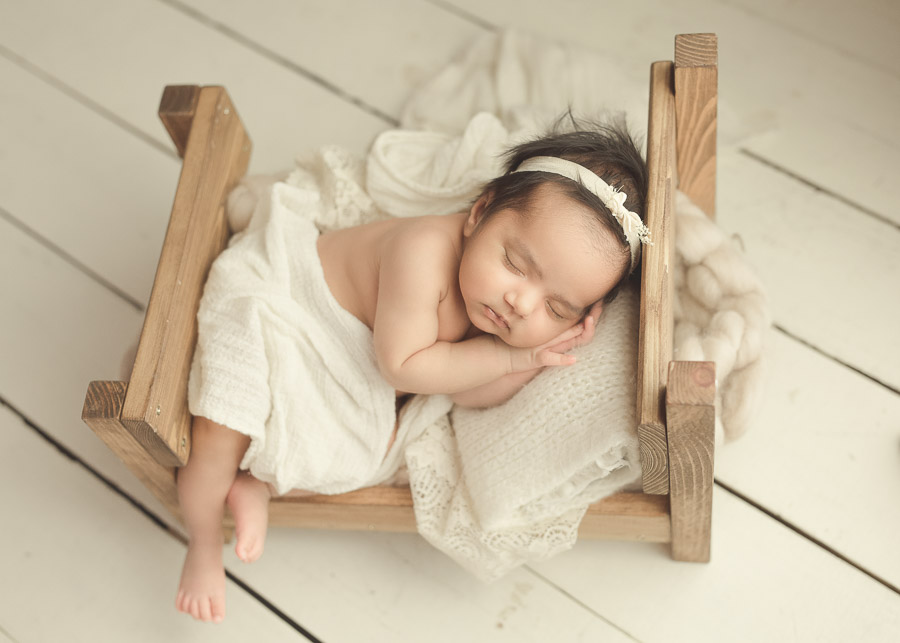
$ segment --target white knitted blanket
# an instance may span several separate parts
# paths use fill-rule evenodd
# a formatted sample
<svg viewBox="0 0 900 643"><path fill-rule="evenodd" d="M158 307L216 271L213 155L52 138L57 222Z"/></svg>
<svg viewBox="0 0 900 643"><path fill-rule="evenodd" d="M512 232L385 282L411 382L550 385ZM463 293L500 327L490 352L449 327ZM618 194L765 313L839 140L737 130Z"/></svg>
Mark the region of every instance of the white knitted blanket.
<svg viewBox="0 0 900 643"><path fill-rule="evenodd" d="M563 551L574 544L580 519L589 504L638 481L640 471L634 416L637 294L632 287L605 309L593 344L579 349L579 362L570 368L547 369L504 406L483 410L457 409L426 428L421 437L405 448L419 531L426 539L485 581L495 579L518 565ZM632 129L643 132L647 111L647 76L630 77L616 60L580 49L552 44L513 32L483 37L412 96L402 119L403 129L386 132L375 141L364 166L343 150L328 147L299 161L290 183L318 186L331 214L319 227L343 227L388 214L399 216L448 213L464 209L484 183L501 172L498 154L511 144L538 134L570 106L577 115L597 117L599 105L612 112L625 111ZM676 203L676 253L675 350L676 358L717 362L717 441L740 435L760 397L762 339L769 320L763 290L738 249L723 232L681 194ZM231 196L228 215L236 229L271 180L251 179Z"/></svg>

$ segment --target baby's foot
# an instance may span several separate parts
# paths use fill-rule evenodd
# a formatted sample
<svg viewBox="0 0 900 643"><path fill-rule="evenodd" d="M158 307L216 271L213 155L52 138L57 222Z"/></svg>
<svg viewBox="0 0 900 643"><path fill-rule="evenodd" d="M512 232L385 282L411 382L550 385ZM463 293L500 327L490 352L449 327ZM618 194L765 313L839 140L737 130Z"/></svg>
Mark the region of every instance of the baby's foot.
<svg viewBox="0 0 900 643"><path fill-rule="evenodd" d="M241 472L237 476L226 498L226 502L235 519L235 532L237 541L235 551L238 557L246 563L255 562L263 552L268 522L268 509L271 495L267 485L247 472Z"/></svg>
<svg viewBox="0 0 900 643"><path fill-rule="evenodd" d="M179 611L190 614L197 620L220 623L225 617L225 576L222 558L222 547L220 542L210 545L200 545L190 544L185 560L176 601L176 607Z"/></svg>

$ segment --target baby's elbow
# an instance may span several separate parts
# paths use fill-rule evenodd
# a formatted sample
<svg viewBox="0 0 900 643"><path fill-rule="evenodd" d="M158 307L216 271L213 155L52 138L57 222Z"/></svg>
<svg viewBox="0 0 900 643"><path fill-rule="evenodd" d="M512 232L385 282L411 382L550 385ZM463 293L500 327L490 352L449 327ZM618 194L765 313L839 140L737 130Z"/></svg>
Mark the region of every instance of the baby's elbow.
<svg viewBox="0 0 900 643"><path fill-rule="evenodd" d="M437 376L434 366L435 362L432 356L432 346L407 354L404 350L392 353L388 351L375 351L380 371L389 384L398 390L419 394L450 393L445 388L445 381Z"/></svg>
<svg viewBox="0 0 900 643"><path fill-rule="evenodd" d="M398 363L394 360L385 359L378 355L377 364L382 376L388 384L398 390L405 391L404 384L405 379L402 366L402 362Z"/></svg>
<svg viewBox="0 0 900 643"><path fill-rule="evenodd" d="M397 390L412 393L417 393L422 391L414 390L419 384L407 357L387 354L376 354L378 367L384 379L393 387Z"/></svg>

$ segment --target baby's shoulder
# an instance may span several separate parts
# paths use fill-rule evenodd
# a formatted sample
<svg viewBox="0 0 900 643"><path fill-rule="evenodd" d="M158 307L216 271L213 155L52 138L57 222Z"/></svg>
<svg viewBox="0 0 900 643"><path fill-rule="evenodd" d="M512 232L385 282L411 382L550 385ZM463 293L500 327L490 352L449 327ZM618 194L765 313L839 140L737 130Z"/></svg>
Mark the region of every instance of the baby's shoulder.
<svg viewBox="0 0 900 643"><path fill-rule="evenodd" d="M406 256L421 262L433 264L459 263L462 242L461 226L453 215L431 216L411 218L399 222L387 239L384 250L389 254Z"/></svg>

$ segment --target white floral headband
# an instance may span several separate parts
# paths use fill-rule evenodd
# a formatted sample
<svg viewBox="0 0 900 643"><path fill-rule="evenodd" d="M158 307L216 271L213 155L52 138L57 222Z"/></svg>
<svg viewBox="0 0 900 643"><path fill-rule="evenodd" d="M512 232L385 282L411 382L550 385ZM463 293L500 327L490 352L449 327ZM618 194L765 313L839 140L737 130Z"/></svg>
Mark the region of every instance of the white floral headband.
<svg viewBox="0 0 900 643"><path fill-rule="evenodd" d="M523 161L513 173L538 171L552 173L566 177L581 184L600 199L603 204L607 207L622 227L631 250L631 264L632 270L639 259L642 244L652 245L649 230L637 214L628 210L623 206L628 195L613 188L592 171L578 164L558 157L536 156Z"/></svg>

